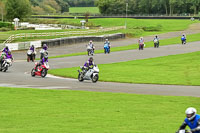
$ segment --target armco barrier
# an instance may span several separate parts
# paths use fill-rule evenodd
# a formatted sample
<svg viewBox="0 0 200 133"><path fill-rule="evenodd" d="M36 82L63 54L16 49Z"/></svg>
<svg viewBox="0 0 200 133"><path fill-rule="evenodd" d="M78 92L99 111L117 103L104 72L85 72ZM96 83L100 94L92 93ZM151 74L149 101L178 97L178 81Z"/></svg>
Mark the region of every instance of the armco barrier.
<svg viewBox="0 0 200 133"><path fill-rule="evenodd" d="M85 42L89 42L91 39L94 43L95 42L105 41L105 39L113 40L116 39L125 38L125 34L119 33L117 34L104 35L100 36L83 36L69 37L63 38L53 39L42 41L42 45L45 44L47 44L48 47L58 46L65 45L80 43Z"/></svg>
<svg viewBox="0 0 200 133"><path fill-rule="evenodd" d="M28 49L32 44L33 46L34 44L35 48L41 47L43 44L47 44L48 46L49 47L65 45L74 44L78 43L87 42L87 43L91 40L95 42L104 41L105 41L105 39L113 40L116 39L125 38L125 34L119 33L118 34L114 34L98 36L85 36L69 37L63 38L53 39L42 41L23 42L19 43L10 43L3 45L5 44L0 44L0 49L2 49L6 46L8 46L10 50L23 50Z"/></svg>

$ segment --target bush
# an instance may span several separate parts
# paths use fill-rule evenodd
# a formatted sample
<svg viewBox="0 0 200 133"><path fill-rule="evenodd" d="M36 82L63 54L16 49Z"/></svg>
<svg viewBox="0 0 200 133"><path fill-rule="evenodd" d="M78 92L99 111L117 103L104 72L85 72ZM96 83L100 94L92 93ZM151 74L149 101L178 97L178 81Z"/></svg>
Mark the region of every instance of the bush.
<svg viewBox="0 0 200 133"><path fill-rule="evenodd" d="M11 29L10 28L2 27L1 29L0 27L0 31L10 31Z"/></svg>
<svg viewBox="0 0 200 133"><path fill-rule="evenodd" d="M142 29L145 31L161 31L162 27L162 25L158 25L156 26L143 27Z"/></svg>
<svg viewBox="0 0 200 133"><path fill-rule="evenodd" d="M9 23L4 22L0 22L0 28L4 27L8 27L7 28L11 26L11 24Z"/></svg>

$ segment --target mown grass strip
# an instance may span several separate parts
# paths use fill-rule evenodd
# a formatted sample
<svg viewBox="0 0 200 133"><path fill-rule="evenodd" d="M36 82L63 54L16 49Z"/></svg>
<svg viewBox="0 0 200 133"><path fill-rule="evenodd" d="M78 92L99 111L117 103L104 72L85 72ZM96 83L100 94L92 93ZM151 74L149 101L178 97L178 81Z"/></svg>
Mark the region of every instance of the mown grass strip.
<svg viewBox="0 0 200 133"><path fill-rule="evenodd" d="M184 110L191 105L199 110L199 104L200 98L186 97L164 96L144 95L113 93L106 93L63 90L42 90L36 89L14 88L0 87L0 126L0 131L3 133L43 133L59 133L63 132L68 133L137 133L171 133L176 131L185 118Z"/></svg>

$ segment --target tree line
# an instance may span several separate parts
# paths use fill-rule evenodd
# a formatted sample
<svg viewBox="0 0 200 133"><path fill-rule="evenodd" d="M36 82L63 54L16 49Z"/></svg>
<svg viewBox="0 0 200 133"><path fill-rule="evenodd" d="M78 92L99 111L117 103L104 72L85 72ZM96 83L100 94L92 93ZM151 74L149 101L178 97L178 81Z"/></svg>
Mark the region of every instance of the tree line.
<svg viewBox="0 0 200 133"><path fill-rule="evenodd" d="M128 3L128 14L163 14L167 15L180 14L198 14L200 10L200 0L98 0L96 3L97 7L98 6L101 13L102 14L106 15L125 14L126 12L126 3Z"/></svg>
<svg viewBox="0 0 200 133"><path fill-rule="evenodd" d="M121 14L121 15L126 13L126 6L127 8L127 13L130 14L164 14L168 15L179 14L199 14L200 16L199 10L200 12L200 0L0 0L0 8L1 16L5 16L9 20L13 20L13 18L24 18L32 14L60 14L69 11L69 7L79 6L97 6L99 9L101 14L108 15L116 15Z"/></svg>

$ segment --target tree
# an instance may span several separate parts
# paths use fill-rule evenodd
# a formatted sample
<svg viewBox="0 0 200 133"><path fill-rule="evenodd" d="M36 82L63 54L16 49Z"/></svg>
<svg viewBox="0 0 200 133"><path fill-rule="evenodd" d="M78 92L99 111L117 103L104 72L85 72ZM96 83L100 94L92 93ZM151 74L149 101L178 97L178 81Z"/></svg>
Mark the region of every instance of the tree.
<svg viewBox="0 0 200 133"><path fill-rule="evenodd" d="M21 19L25 18L31 14L31 6L29 0L7 0L6 5L6 9L7 13L6 15L7 19L11 21L15 18L17 18Z"/></svg>
<svg viewBox="0 0 200 133"><path fill-rule="evenodd" d="M194 15L198 13L198 9L200 6L200 0L190 0L187 2L192 4L191 9L195 10L194 11Z"/></svg>
<svg viewBox="0 0 200 133"><path fill-rule="evenodd" d="M98 6L101 13L104 14L109 15L113 14L117 15L120 14L124 14L125 12L126 3L120 0L100 0L97 2L97 6Z"/></svg>
<svg viewBox="0 0 200 133"><path fill-rule="evenodd" d="M2 22L4 20L5 10L5 6L4 1L0 1L0 6L1 18Z"/></svg>
<svg viewBox="0 0 200 133"><path fill-rule="evenodd" d="M169 4L169 0L159 0L159 4L160 2L162 6L163 5L165 9L165 14L168 15L168 10Z"/></svg>
<svg viewBox="0 0 200 133"><path fill-rule="evenodd" d="M68 12L69 12L69 4L68 3L63 1L64 0L56 0L56 2L60 5L61 9L61 13Z"/></svg>

